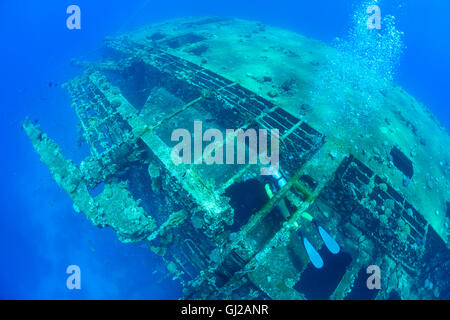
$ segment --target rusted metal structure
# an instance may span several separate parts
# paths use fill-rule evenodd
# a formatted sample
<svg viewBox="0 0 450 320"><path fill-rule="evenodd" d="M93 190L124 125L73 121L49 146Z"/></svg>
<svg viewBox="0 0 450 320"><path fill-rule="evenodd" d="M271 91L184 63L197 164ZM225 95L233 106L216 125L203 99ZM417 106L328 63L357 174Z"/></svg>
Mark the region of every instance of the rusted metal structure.
<svg viewBox="0 0 450 320"><path fill-rule="evenodd" d="M100 62L75 62L86 69L82 75L66 83L84 138L92 154L78 166L63 156L61 149L34 123L25 119L23 127L44 163L48 166L55 180L72 198L75 210L83 213L98 227L112 227L123 242L145 241L163 258L174 278L182 282L186 299L346 299L358 294L367 298L385 299L394 297L426 299L449 296L447 284L440 282L441 273L449 270L448 234L449 164L449 136L428 111L400 88L393 86L389 93L382 92L386 103L383 110L374 110L369 124L357 118L344 123L338 109L330 112L331 106L315 106L307 99L314 73L334 54L332 49L319 42L285 31L252 22L214 18L177 19L105 40L105 59ZM264 192L265 177L259 175L259 165L175 165L171 159L171 132L177 128L191 128L194 120L202 120L205 127L223 129L231 128L280 129L280 170L287 182L270 199ZM328 256L313 224L301 217L306 210L336 238L342 249L341 254ZM319 271L312 267L303 247L298 229L303 231L325 257L325 267ZM366 267L379 264L384 276L382 289L373 291L365 289ZM280 210L280 201L285 201L290 214L287 218ZM433 268L433 264L441 266L440 272ZM311 281L317 288L311 291Z"/></svg>

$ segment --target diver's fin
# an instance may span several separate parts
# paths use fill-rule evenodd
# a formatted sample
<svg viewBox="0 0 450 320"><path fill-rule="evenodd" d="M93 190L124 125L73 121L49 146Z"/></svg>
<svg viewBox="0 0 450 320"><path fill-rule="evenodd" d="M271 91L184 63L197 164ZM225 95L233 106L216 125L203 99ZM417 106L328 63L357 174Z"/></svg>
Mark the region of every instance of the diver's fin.
<svg viewBox="0 0 450 320"><path fill-rule="evenodd" d="M321 269L322 268L324 264L323 260L320 255L317 251L312 245L307 238L302 235L303 239L303 243L307 253L312 263L317 269Z"/></svg>
<svg viewBox="0 0 450 320"><path fill-rule="evenodd" d="M340 247L339 245L334 238L332 238L328 232L321 226L315 221L314 221L317 228L324 243L328 249L332 254L338 254L340 251Z"/></svg>

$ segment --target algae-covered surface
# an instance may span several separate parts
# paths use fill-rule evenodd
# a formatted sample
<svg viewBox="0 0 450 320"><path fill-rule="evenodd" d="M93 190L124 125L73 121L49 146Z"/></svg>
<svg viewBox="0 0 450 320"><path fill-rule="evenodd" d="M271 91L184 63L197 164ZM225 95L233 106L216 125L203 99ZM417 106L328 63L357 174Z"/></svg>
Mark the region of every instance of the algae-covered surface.
<svg viewBox="0 0 450 320"><path fill-rule="evenodd" d="M379 174L385 176L403 192L420 210L446 242L448 229L445 225L447 205L446 201L450 196L449 174L450 152L450 138L448 132L430 112L427 108L395 83L380 84L371 82L363 88L351 82L369 75L362 74L365 70L351 71L357 58L343 56L349 52L342 52L321 42L289 31L267 26L260 23L237 20L220 22L213 30L206 24L189 24L190 20L185 19L144 28L126 35L130 40L143 44L148 43L148 35L158 32L166 35L194 33L205 38L200 42L174 49L169 48L168 52L209 69L247 88L309 122L336 144L336 152L354 154L368 163ZM393 163L390 152L395 145L413 162L414 173L411 183L404 181L405 176ZM347 76L357 79L340 79L340 72L347 72ZM374 101L369 103L363 101L368 97ZM317 81L330 82L327 86ZM372 92L361 93L362 89Z"/></svg>

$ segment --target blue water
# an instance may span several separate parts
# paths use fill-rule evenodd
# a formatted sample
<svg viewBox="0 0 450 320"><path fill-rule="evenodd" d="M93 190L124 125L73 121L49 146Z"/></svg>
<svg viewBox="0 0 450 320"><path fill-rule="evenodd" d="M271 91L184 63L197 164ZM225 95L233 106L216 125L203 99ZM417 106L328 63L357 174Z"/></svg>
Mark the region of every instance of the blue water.
<svg viewBox="0 0 450 320"><path fill-rule="evenodd" d="M80 151L76 146L77 136L76 121L67 92L59 86L49 86L49 82L60 84L78 74L80 70L70 67L71 58L95 59L102 41L105 37L129 30L142 25L174 17L212 15L258 20L267 24L285 28L331 43L337 37L345 38L352 23L351 16L355 1L336 1L332 0L258 1L233 0L223 1L135 1L90 0L60 1L0 0L0 21L1 107L0 126L2 141L1 176L2 186L0 194L2 206L0 214L0 299L71 299L75 298L102 299L157 299L178 298L181 293L180 285L175 281L164 278L166 271L159 258L139 244L122 244L110 229L97 230L83 215L74 213L69 198L53 181L48 170L39 160L30 143L20 128L20 122L26 115L40 120L41 125L61 146L66 156L78 162L86 156L86 150ZM405 48L394 77L398 83L428 107L446 127L450 128L450 112L448 106L450 99L449 81L450 67L450 21L448 17L450 2L439 0L413 0L403 1L385 0L382 6L382 14L393 14L397 19L397 28L405 33L403 39ZM65 27L66 9L70 4L78 4L82 11L82 30L70 31ZM82 291L66 289L66 267L72 264L80 265L82 273Z"/></svg>

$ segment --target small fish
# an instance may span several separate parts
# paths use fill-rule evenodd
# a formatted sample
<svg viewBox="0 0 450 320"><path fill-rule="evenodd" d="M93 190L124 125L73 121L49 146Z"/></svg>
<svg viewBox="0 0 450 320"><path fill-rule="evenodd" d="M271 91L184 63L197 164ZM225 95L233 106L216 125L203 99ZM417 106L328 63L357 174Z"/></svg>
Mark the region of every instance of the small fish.
<svg viewBox="0 0 450 320"><path fill-rule="evenodd" d="M89 247L92 252L95 253L96 253L96 251L92 244L90 240L88 240Z"/></svg>

